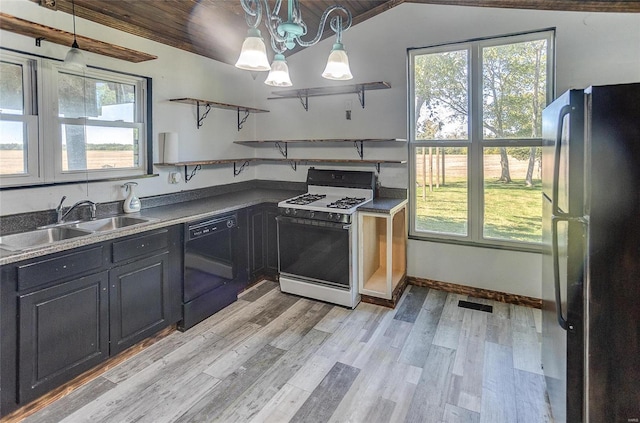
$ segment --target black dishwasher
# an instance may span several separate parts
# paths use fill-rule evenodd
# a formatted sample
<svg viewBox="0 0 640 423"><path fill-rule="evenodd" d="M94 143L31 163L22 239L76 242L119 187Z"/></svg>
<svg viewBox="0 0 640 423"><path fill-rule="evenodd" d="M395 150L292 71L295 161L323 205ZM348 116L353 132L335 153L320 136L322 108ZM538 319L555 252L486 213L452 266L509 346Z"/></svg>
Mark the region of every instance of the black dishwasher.
<svg viewBox="0 0 640 423"><path fill-rule="evenodd" d="M188 329L237 300L238 285L236 281L238 274L237 248L238 240L238 222L236 214L232 214L188 223L185 227L184 278L183 303L183 320L178 324L178 328L183 331Z"/></svg>

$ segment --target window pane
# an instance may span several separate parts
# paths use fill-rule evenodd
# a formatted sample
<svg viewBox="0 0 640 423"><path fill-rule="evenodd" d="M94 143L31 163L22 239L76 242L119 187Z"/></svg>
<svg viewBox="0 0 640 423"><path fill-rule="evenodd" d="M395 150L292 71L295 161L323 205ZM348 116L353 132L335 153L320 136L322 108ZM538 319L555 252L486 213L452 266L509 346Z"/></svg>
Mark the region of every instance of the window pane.
<svg viewBox="0 0 640 423"><path fill-rule="evenodd" d="M541 163L541 147L490 147L484 149L484 224L483 233L485 238L491 238L515 241L536 242L541 242L542 212Z"/></svg>
<svg viewBox="0 0 640 423"><path fill-rule="evenodd" d="M139 166L138 143L138 129L130 128L102 127L96 126L68 125L62 125L62 167L63 171L76 170L91 170L117 168L133 168Z"/></svg>
<svg viewBox="0 0 640 423"><path fill-rule="evenodd" d="M2 62L0 65L0 112L8 114L16 114L20 115L24 114L24 97L22 73L22 66L17 64Z"/></svg>
<svg viewBox="0 0 640 423"><path fill-rule="evenodd" d="M26 144L24 126L23 122L0 121L0 175L25 174L27 171L27 163Z"/></svg>
<svg viewBox="0 0 640 423"><path fill-rule="evenodd" d="M416 140L431 140L468 139L468 50L461 50L448 52L419 55L415 57L414 73L415 93L415 132L414 136Z"/></svg>
<svg viewBox="0 0 640 423"><path fill-rule="evenodd" d="M63 73L59 73L58 87L59 97L59 116L71 118L85 117L92 119L107 121L113 121L134 122L135 89L134 85L105 81Z"/></svg>
<svg viewBox="0 0 640 423"><path fill-rule="evenodd" d="M485 48L482 50L483 94L483 135L485 139L506 138L539 138L541 134L541 114L546 102L546 94L547 44L546 40L532 41Z"/></svg>
<svg viewBox="0 0 640 423"><path fill-rule="evenodd" d="M467 236L468 207L467 148L417 147L415 151L416 174L416 186L414 191L416 208L416 218L415 227L417 231L445 233Z"/></svg>

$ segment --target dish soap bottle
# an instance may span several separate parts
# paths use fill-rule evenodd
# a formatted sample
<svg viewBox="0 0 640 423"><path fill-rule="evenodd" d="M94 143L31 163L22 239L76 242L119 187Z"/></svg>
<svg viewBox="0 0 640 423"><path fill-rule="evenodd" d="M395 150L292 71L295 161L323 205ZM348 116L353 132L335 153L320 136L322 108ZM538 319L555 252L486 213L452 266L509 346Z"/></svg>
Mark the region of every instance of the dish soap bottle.
<svg viewBox="0 0 640 423"><path fill-rule="evenodd" d="M123 185L127 190L128 194L124 202L123 208L125 213L132 213L140 211L141 205L139 198L136 196L135 192L134 187L138 185L136 182L128 182Z"/></svg>

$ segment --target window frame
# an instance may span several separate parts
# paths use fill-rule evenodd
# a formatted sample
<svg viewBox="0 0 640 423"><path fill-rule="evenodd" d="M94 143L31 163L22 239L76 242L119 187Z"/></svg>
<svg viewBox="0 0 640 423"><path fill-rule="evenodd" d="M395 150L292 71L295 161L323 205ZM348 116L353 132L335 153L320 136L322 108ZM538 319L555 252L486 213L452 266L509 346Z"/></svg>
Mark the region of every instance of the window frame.
<svg viewBox="0 0 640 423"><path fill-rule="evenodd" d="M468 40L425 47L407 49L408 79L408 104L409 206L409 238L412 239L513 250L539 252L542 248L542 242L528 242L484 237L484 195L485 191L484 164L484 147L542 147L542 138L483 138L483 71L482 52L484 48L547 39L547 67L546 105L552 101L555 90L555 28L548 28L535 31ZM415 140L416 128L415 85L415 59L418 55L463 50L468 50L468 129L468 140ZM424 147L467 147L467 236L431 231L419 231L416 227L417 210L416 189L417 178L416 159L418 149Z"/></svg>
<svg viewBox="0 0 640 423"><path fill-rule="evenodd" d="M25 104L31 104L39 113L34 117L37 122L37 146L35 150L29 145L28 155L30 159L34 150L38 159L38 177L25 178L21 175L2 175L0 182L0 190L25 188L63 184L140 178L153 175L152 148L151 95L152 79L149 77L89 66L85 71L76 71L64 68L63 63L59 60L1 48L2 61L9 57L30 62L35 79L30 90L31 98L25 93ZM138 158L138 166L129 168L93 169L70 171L62 171L62 125L66 123L80 124L84 126L130 128L138 129ZM58 76L59 72L106 81L130 84L135 86L134 122L114 122L81 118L62 118L58 116ZM45 157L54 157L45 161ZM3 114L3 119L9 115Z"/></svg>
<svg viewBox="0 0 640 423"><path fill-rule="evenodd" d="M41 183L44 181L44 164L40 157L39 152L43 150L43 142L38 106L41 102L41 96L38 88L40 75L37 71L37 60L10 52L4 53L0 61L22 66L23 110L23 114L12 114L0 113L0 120L10 122L22 122L26 137L24 154L27 155L27 168L25 173L0 175L0 186L18 186Z"/></svg>

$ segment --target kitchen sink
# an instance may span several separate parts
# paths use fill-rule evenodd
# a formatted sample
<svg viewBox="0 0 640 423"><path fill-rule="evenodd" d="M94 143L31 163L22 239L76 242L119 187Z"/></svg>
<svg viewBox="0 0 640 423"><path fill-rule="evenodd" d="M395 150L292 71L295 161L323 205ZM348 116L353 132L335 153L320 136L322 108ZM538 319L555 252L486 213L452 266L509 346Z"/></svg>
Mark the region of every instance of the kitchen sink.
<svg viewBox="0 0 640 423"><path fill-rule="evenodd" d="M74 223L71 227L93 232L97 232L108 231L130 226L149 222L151 219L137 217L123 216L115 216L111 217Z"/></svg>
<svg viewBox="0 0 640 423"><path fill-rule="evenodd" d="M32 247L46 245L58 241L87 235L92 232L72 227L50 227L52 228L39 229L26 232L0 236L0 248L12 251L24 249Z"/></svg>

